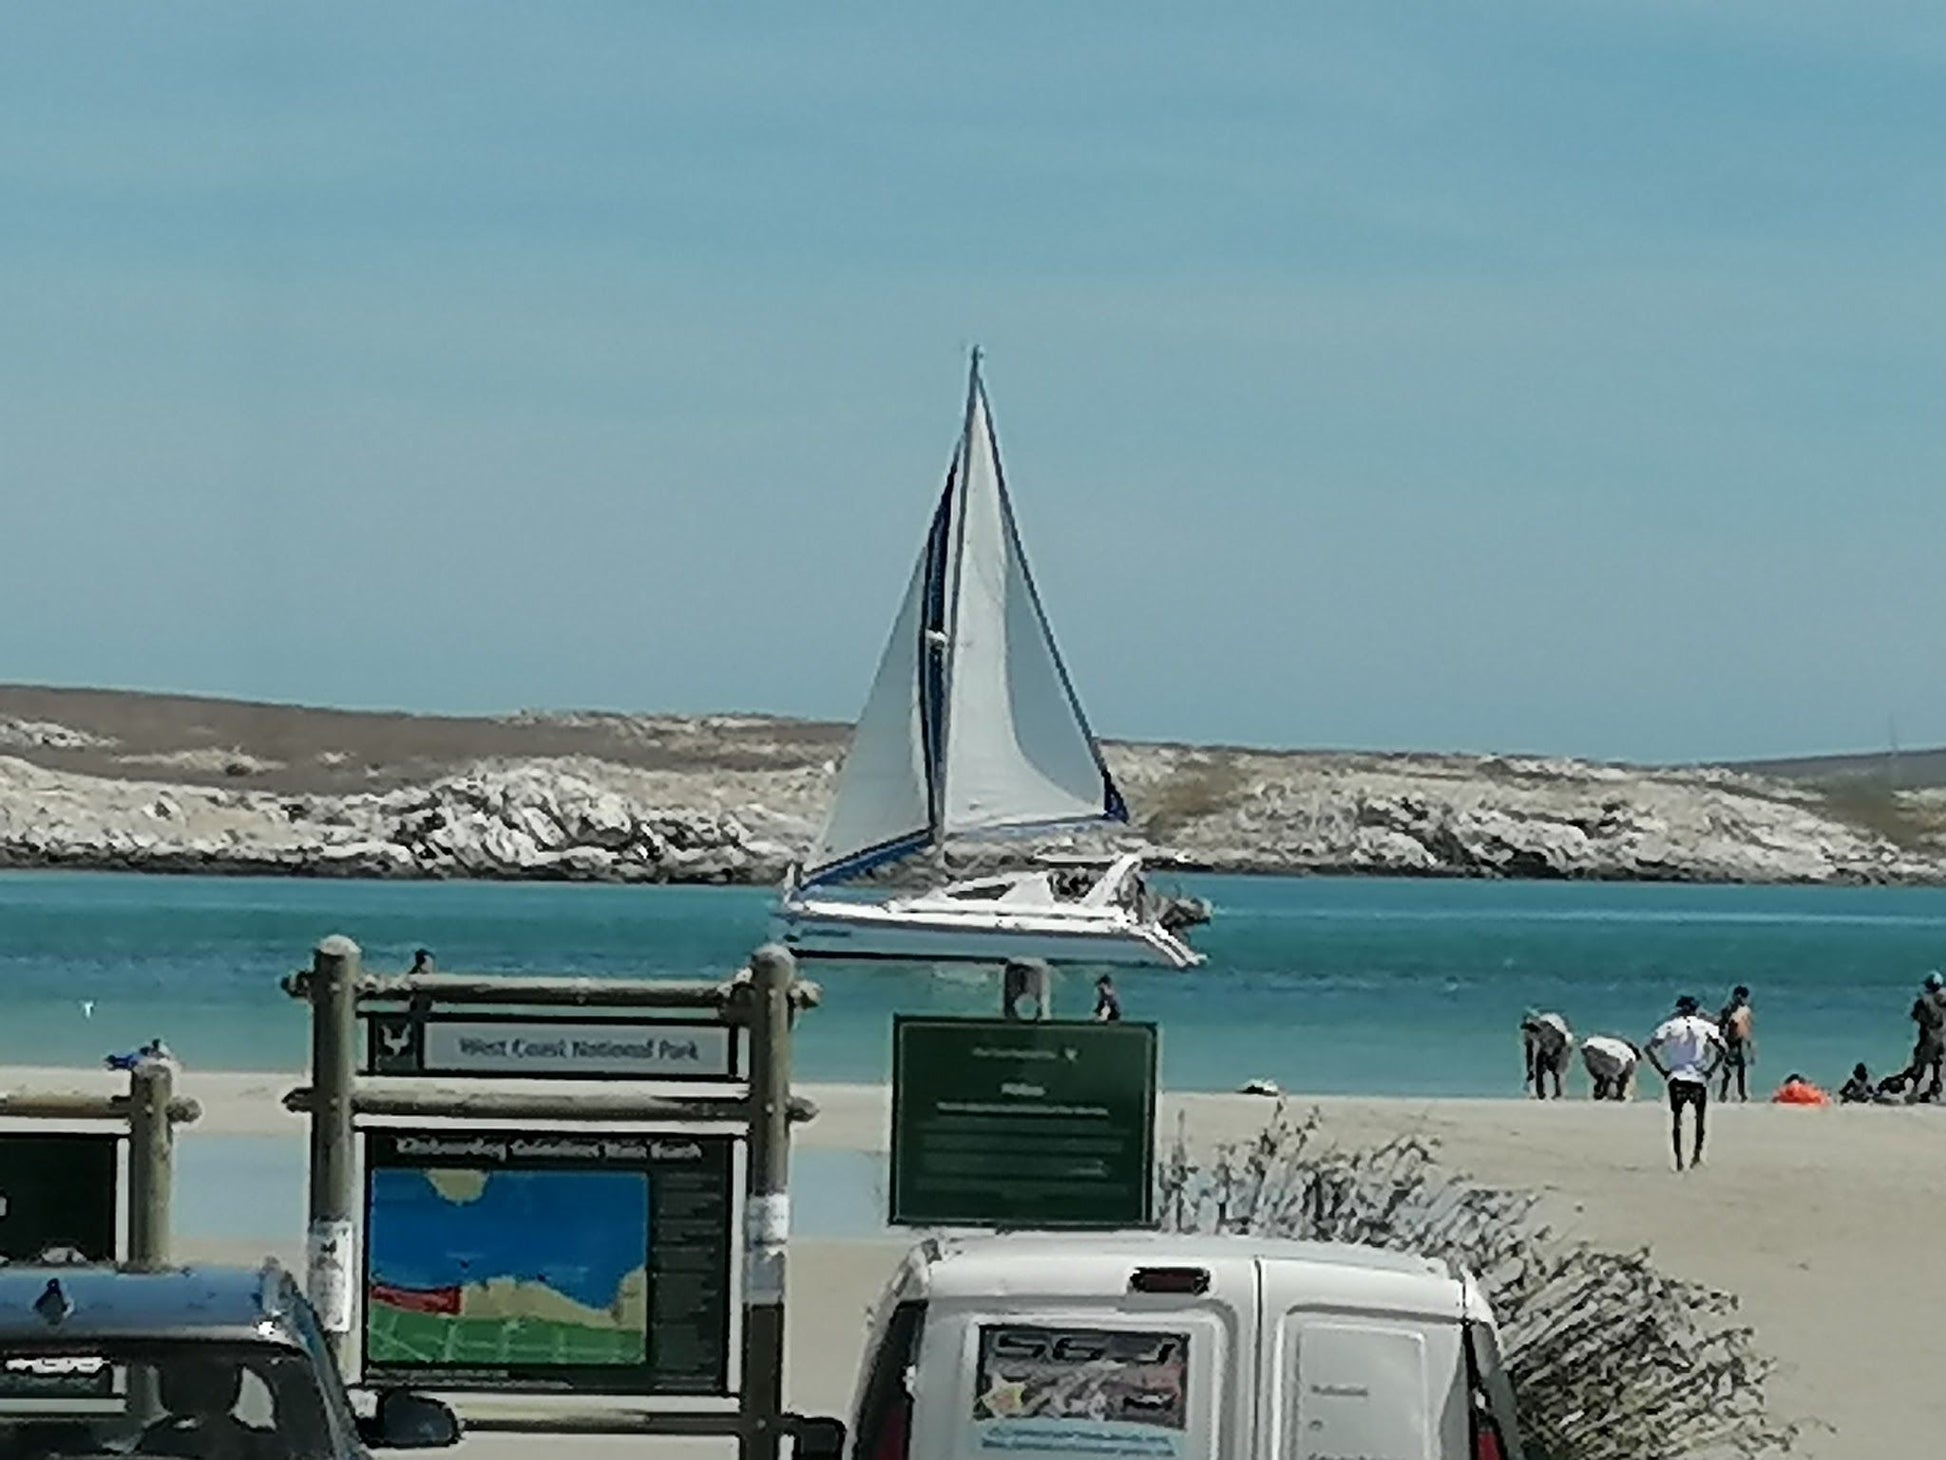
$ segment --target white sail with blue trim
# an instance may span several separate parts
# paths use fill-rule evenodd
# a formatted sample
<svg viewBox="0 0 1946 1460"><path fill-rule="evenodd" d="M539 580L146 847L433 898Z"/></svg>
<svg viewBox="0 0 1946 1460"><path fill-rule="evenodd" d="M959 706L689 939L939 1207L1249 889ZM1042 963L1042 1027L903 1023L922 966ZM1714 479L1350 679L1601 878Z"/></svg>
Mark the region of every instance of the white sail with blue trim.
<svg viewBox="0 0 1946 1460"><path fill-rule="evenodd" d="M963 429L942 497L840 772L833 803L802 885L836 882L957 836L1014 832L1127 820L1125 805L1104 763L1061 660L1027 566L1006 490L976 353L973 362Z"/></svg>
<svg viewBox="0 0 1946 1460"><path fill-rule="evenodd" d="M811 877L832 882L924 846L932 836L932 813L920 701L919 670L927 564L922 560L914 573L840 769L835 795L813 855Z"/></svg>

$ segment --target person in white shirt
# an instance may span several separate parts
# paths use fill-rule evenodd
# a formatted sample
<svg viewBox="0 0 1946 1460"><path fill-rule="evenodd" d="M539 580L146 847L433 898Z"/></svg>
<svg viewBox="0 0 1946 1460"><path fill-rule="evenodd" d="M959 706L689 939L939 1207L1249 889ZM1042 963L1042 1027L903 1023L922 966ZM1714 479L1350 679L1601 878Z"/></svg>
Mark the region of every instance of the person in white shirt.
<svg viewBox="0 0 1946 1460"><path fill-rule="evenodd" d="M1583 1062L1591 1081L1591 1098L1623 1101L1630 1098L1632 1081L1639 1061L1639 1051L1632 1043L1613 1036L1598 1035L1587 1038L1582 1045Z"/></svg>
<svg viewBox="0 0 1946 1460"><path fill-rule="evenodd" d="M1657 1028L1643 1052L1667 1084L1672 1112L1672 1137L1677 1171L1683 1170L1682 1113L1684 1106L1693 1106L1696 1113L1691 1165L1701 1165L1705 1138L1705 1118L1710 1080L1727 1053L1723 1037L1715 1024L1699 1015L1697 999L1685 995L1676 1001L1674 1016Z"/></svg>

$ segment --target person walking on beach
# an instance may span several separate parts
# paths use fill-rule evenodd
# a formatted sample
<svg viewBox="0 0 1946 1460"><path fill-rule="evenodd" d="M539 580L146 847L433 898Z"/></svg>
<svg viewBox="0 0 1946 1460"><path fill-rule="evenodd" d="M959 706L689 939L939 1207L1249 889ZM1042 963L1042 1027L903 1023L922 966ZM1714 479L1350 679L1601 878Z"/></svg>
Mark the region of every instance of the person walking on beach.
<svg viewBox="0 0 1946 1460"><path fill-rule="evenodd" d="M1118 994L1110 976L1103 973L1096 981L1096 1001L1093 1018L1098 1022L1119 1022L1123 1016Z"/></svg>
<svg viewBox="0 0 1946 1460"><path fill-rule="evenodd" d="M1684 1169L1682 1137L1682 1111L1687 1105L1695 1110L1693 1145L1690 1166L1702 1164L1709 1083L1725 1053L1724 1041L1716 1025L1698 1013L1699 1003L1693 996L1684 995L1677 1000L1673 1016L1657 1028L1643 1052L1666 1082L1672 1114L1672 1141L1677 1171Z"/></svg>
<svg viewBox="0 0 1946 1460"><path fill-rule="evenodd" d="M1545 1013L1529 1009L1521 1022L1525 1058L1526 1086L1531 1085L1535 1098L1546 1099L1545 1079L1551 1075L1556 1100L1564 1097L1563 1080L1573 1039L1567 1021L1557 1013Z"/></svg>
<svg viewBox="0 0 1946 1460"><path fill-rule="evenodd" d="M1624 1101L1630 1098L1630 1088L1639 1060L1639 1051L1634 1044L1616 1037L1599 1035L1587 1038L1582 1045L1583 1062L1591 1081L1591 1099Z"/></svg>
<svg viewBox="0 0 1946 1460"><path fill-rule="evenodd" d="M1946 1060L1946 980L1935 970L1926 976L1923 989L1911 1008L1910 1016L1916 1027L1915 1047L1912 1062L1906 1073L1909 1099L1930 1102L1939 1099L1942 1089L1942 1062Z"/></svg>
<svg viewBox="0 0 1946 1460"><path fill-rule="evenodd" d="M1731 1082L1734 1074L1739 1102L1748 1102L1747 1074L1749 1066L1755 1063L1755 1043L1753 1029L1753 1012L1750 1005L1750 989L1739 984L1733 991L1729 1003L1725 1005L1718 1017L1717 1023L1725 1048L1718 1099L1728 1101Z"/></svg>

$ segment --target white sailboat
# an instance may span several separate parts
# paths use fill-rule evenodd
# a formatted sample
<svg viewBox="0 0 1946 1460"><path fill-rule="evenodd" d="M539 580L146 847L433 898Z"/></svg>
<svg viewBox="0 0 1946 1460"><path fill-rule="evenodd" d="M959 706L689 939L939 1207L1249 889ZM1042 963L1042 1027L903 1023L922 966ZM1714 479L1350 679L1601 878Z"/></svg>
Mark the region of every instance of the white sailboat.
<svg viewBox="0 0 1946 1460"><path fill-rule="evenodd" d="M959 839L1126 822L1127 811L1062 664L1025 561L1003 479L976 350L972 361L963 429L938 506L839 774L835 796L805 869L794 869L777 911L778 936L802 958L999 961L1027 957L1072 963L1194 966L1203 960L1181 937L1169 903L1146 891L1137 855L1120 856L1095 873L1048 868L978 877L913 894L868 901L814 894L874 869Z"/></svg>

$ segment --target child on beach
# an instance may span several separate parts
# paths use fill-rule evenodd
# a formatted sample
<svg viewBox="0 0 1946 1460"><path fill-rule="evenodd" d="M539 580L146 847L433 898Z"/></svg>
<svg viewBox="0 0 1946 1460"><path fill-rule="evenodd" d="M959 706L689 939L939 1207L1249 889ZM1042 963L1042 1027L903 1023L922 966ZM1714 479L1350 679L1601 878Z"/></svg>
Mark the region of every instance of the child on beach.
<svg viewBox="0 0 1946 1460"><path fill-rule="evenodd" d="M1842 1104L1872 1103L1875 1091L1866 1065L1862 1062L1855 1064L1849 1079L1841 1086L1838 1098Z"/></svg>
<svg viewBox="0 0 1946 1460"><path fill-rule="evenodd" d="M1682 1112L1687 1105L1695 1110L1694 1138L1690 1166L1702 1164L1709 1083L1725 1055L1725 1043L1716 1025L1698 1014L1698 1000L1686 994L1677 1000L1673 1016L1656 1029L1643 1052L1666 1082L1672 1114L1672 1141L1677 1171L1683 1171Z"/></svg>

